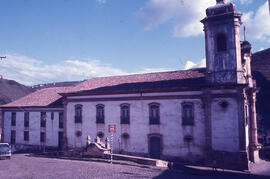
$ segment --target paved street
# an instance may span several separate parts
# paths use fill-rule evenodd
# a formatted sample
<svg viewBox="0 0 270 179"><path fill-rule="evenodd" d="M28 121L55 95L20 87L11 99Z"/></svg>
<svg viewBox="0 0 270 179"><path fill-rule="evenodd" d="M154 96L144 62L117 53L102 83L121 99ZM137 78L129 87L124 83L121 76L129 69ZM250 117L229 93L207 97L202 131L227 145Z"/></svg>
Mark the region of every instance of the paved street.
<svg viewBox="0 0 270 179"><path fill-rule="evenodd" d="M39 178L37 179L48 178L68 178L73 179L80 178L78 179L89 178L111 178L109 179L118 178L184 178L237 178L241 177L256 178L264 178L262 177L257 177L242 175L233 176L226 174L225 175L209 173L205 173L202 175L180 172L182 171L174 171L162 169L151 167L150 168L143 166L135 166L115 164L111 164L99 162L95 162L79 161L70 160L52 159L32 157L25 156L24 154L14 154L11 160L0 160L0 178L21 178L32 179Z"/></svg>

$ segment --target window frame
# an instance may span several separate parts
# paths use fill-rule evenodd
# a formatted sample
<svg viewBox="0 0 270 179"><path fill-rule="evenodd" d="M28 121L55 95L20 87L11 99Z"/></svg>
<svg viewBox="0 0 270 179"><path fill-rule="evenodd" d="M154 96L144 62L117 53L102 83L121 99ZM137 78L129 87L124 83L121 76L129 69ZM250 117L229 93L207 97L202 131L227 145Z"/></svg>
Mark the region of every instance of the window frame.
<svg viewBox="0 0 270 179"><path fill-rule="evenodd" d="M78 104L76 104L75 107L75 113L74 117L75 123L82 123L82 114L83 108L82 110L83 106L84 105ZM77 110L80 109L80 114L81 115L77 116Z"/></svg>
<svg viewBox="0 0 270 179"><path fill-rule="evenodd" d="M124 103L120 105L120 124L130 124L130 104L126 103ZM121 111L125 110L123 109L126 108L128 109L127 112L128 110L127 114L128 112L127 116L125 116L121 115L126 113Z"/></svg>
<svg viewBox="0 0 270 179"><path fill-rule="evenodd" d="M29 127L29 124L30 116L29 112L24 112L24 127Z"/></svg>
<svg viewBox="0 0 270 179"><path fill-rule="evenodd" d="M195 117L194 110L194 103L192 102L183 102L181 106L182 106L182 125L187 126L193 126L194 124ZM191 117L189 117L185 116L186 113L185 108L187 106L191 106Z"/></svg>
<svg viewBox="0 0 270 179"><path fill-rule="evenodd" d="M101 104L97 104L96 107L96 123L100 124L104 124L105 122L105 105ZM100 114L99 109L102 109L102 113L100 117Z"/></svg>
<svg viewBox="0 0 270 179"><path fill-rule="evenodd" d="M11 115L11 126L16 126L16 115L17 117L16 112L12 112Z"/></svg>
<svg viewBox="0 0 270 179"><path fill-rule="evenodd" d="M64 113L63 112L59 112L58 115L58 123L59 127L58 125L59 129L63 129L64 127ZM61 118L61 116L62 116L62 117Z"/></svg>
<svg viewBox="0 0 270 179"><path fill-rule="evenodd" d="M24 141L29 141L29 131L24 131Z"/></svg>
<svg viewBox="0 0 270 179"><path fill-rule="evenodd" d="M154 103L150 103L148 106L149 112L149 124L152 125L159 125L160 123L160 104L158 103L152 102ZM152 114L152 109L153 107L157 107L157 115L155 118Z"/></svg>
<svg viewBox="0 0 270 179"><path fill-rule="evenodd" d="M45 129L46 125L46 116L47 118L46 114L47 116L46 112L40 112L40 127L44 127Z"/></svg>
<svg viewBox="0 0 270 179"><path fill-rule="evenodd" d="M54 120L54 112L51 112L51 120Z"/></svg>
<svg viewBox="0 0 270 179"><path fill-rule="evenodd" d="M12 145L16 144L16 130L11 130L10 141L10 142Z"/></svg>

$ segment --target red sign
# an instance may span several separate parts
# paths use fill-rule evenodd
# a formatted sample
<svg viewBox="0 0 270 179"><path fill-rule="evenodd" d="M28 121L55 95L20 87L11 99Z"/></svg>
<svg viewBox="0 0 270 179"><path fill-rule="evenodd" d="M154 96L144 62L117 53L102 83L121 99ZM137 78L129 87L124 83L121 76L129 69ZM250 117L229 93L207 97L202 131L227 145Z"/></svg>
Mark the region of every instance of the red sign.
<svg viewBox="0 0 270 179"><path fill-rule="evenodd" d="M110 133L114 133L116 130L116 125L109 125L109 131Z"/></svg>

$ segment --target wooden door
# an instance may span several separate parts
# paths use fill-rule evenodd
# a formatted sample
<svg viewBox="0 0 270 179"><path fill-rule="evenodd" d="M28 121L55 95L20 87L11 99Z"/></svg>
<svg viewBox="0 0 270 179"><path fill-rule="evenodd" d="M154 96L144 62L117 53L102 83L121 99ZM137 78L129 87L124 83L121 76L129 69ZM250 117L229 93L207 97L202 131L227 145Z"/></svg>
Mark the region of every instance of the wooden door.
<svg viewBox="0 0 270 179"><path fill-rule="evenodd" d="M152 136L151 138L150 136L149 146L150 144L149 149L149 153L151 158L154 158L159 159L161 155L161 141L160 137L156 136Z"/></svg>

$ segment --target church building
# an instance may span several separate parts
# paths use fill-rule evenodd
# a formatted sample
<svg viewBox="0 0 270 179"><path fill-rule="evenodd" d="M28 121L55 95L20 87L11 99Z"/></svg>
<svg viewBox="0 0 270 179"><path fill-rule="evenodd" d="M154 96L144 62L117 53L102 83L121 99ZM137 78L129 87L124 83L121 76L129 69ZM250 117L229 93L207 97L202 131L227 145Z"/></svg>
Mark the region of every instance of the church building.
<svg viewBox="0 0 270 179"><path fill-rule="evenodd" d="M60 148L64 150L85 147L88 135L93 139L99 136L103 142L110 134L108 130L109 125L115 125L113 150L118 153L164 159L174 161L181 160L208 164L215 160L221 167L244 170L249 168L249 163L258 161L257 125L256 120L256 87L251 75L251 45L246 41L240 42L241 14L236 11L236 6L232 2L227 3L223 0L217 0L216 5L208 8L206 12L206 17L201 21L204 26L205 38L206 68L119 76L93 78L85 81L74 87L59 87L42 89L11 103L2 106L2 129L3 133L2 140L12 144L15 148L34 147L42 146Z"/></svg>

